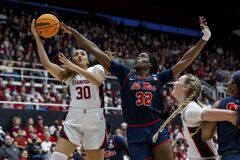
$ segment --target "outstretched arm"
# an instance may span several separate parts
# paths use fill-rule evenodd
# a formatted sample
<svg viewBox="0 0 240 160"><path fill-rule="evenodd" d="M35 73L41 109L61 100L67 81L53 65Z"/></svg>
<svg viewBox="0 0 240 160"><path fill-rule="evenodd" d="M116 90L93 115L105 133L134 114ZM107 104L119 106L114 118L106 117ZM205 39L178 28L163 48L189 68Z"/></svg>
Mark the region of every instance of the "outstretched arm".
<svg viewBox="0 0 240 160"><path fill-rule="evenodd" d="M201 117L203 121L226 121L230 122L234 125L238 124L237 123L238 113L234 111L230 110L216 109L204 109L202 113Z"/></svg>
<svg viewBox="0 0 240 160"><path fill-rule="evenodd" d="M211 121L206 121L204 122L203 123L201 129L201 137L204 141L211 140L209 139L213 138L217 125L217 122L215 121L209 122ZM219 102L218 100L213 106L213 108L218 108ZM204 115L207 116L207 115L208 114Z"/></svg>
<svg viewBox="0 0 240 160"><path fill-rule="evenodd" d="M206 19L205 21L204 17L199 17L200 23L201 29L202 27L203 36L191 49L186 52L177 64L172 67L172 71L175 78L179 76L193 61L198 55L209 39L211 35L211 33L209 29L206 24Z"/></svg>
<svg viewBox="0 0 240 160"><path fill-rule="evenodd" d="M95 69L98 70L93 73L90 72L80 67L75 64L74 64L70 61L62 54L59 55L59 60L63 63L63 67L67 68L76 72L82 75L83 76L93 84L97 86L98 86L102 85L104 80L105 80L105 73L103 67L101 71L101 69Z"/></svg>
<svg viewBox="0 0 240 160"><path fill-rule="evenodd" d="M233 125L237 125L238 114L236 111L221 109L210 109L199 107L194 106L196 105L192 105L190 104L188 108L184 111L183 115L185 118L185 120L190 121L198 122L199 121L227 121L233 124Z"/></svg>
<svg viewBox="0 0 240 160"><path fill-rule="evenodd" d="M76 30L71 27L68 26L63 23L61 23L61 27L66 33L71 34L76 38L83 48L85 48L89 53L93 54L98 61L108 70L110 66L111 62L111 58L108 56L98 47L92 42L86 38Z"/></svg>
<svg viewBox="0 0 240 160"><path fill-rule="evenodd" d="M61 67L53 63L51 63L47 55L43 45L40 37L36 31L35 26L35 19L33 19L31 26L31 30L33 34L36 41L37 49L38 54L41 62L45 69L49 72L50 72L51 75L57 79L60 80L60 75L59 77L60 73L64 70Z"/></svg>

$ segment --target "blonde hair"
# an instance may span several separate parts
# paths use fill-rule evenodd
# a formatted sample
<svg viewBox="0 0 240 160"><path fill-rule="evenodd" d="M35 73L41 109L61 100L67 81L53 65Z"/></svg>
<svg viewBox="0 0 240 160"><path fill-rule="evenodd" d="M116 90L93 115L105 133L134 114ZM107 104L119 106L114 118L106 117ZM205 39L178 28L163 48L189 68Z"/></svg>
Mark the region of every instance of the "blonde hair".
<svg viewBox="0 0 240 160"><path fill-rule="evenodd" d="M176 117L177 114L185 108L190 101L195 101L202 107L203 107L199 101L198 100L199 94L200 96L201 88L201 81L196 77L190 74L183 75L186 77L185 80L184 84L185 84L189 86L189 90L186 97L185 101L170 115L159 129L159 131L162 131L171 120ZM200 125L195 132L190 135L192 136L194 135L200 130L201 126L202 125Z"/></svg>
<svg viewBox="0 0 240 160"><path fill-rule="evenodd" d="M14 126L18 123L16 122L19 121L19 124L17 125L21 126L22 124L22 119L19 117L14 117L12 121L12 125Z"/></svg>

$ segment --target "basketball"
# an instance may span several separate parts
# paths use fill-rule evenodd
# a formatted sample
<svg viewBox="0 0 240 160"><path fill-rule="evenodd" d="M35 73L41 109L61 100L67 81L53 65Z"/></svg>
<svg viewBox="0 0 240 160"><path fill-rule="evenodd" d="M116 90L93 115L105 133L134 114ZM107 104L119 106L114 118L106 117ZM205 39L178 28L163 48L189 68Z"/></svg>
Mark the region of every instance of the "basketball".
<svg viewBox="0 0 240 160"><path fill-rule="evenodd" d="M38 18L37 18L35 26L36 27L36 31L37 31L39 35L45 38L50 38L54 36L58 33L59 29L60 26L59 21L54 15L50 14L44 14L42 15Z"/></svg>

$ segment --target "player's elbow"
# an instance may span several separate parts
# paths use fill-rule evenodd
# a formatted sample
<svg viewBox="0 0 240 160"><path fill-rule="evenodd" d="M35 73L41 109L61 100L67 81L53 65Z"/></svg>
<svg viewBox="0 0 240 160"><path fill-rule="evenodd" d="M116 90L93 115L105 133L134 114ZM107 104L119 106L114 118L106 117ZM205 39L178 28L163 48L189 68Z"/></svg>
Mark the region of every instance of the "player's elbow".
<svg viewBox="0 0 240 160"><path fill-rule="evenodd" d="M208 132L202 132L201 134L201 138L203 141L207 141L213 138L213 135Z"/></svg>
<svg viewBox="0 0 240 160"><path fill-rule="evenodd" d="M98 86L98 87L102 85L103 84L103 80L99 80L97 78L94 82L94 85Z"/></svg>

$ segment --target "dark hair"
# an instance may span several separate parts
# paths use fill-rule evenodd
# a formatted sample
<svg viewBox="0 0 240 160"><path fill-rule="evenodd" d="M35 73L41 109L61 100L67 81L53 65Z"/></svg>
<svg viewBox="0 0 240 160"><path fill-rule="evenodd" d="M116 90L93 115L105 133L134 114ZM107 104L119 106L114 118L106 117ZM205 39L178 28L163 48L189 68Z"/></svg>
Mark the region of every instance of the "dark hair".
<svg viewBox="0 0 240 160"><path fill-rule="evenodd" d="M68 80L66 79L72 78L76 75L79 74L75 71L71 70L67 68L64 68L64 70L60 72L59 78L60 76L60 81L63 81L61 82ZM68 59L72 62L73 61L73 57L72 57L75 52L79 50L80 50L86 53L87 55L88 60L89 62L89 57L86 51L85 51L81 49L76 49L78 50L75 50L72 54L70 59ZM87 66L89 67L89 63Z"/></svg>
<svg viewBox="0 0 240 160"><path fill-rule="evenodd" d="M150 62L152 65L150 72L150 74L156 74L157 73L159 68L159 64L157 59L156 56L151 53L147 52L145 53L148 54Z"/></svg>
<svg viewBox="0 0 240 160"><path fill-rule="evenodd" d="M234 72L232 76L232 81L236 84L238 92L239 95L240 93L240 70L235 72Z"/></svg>

